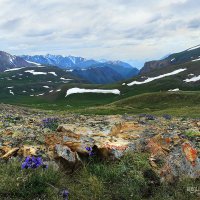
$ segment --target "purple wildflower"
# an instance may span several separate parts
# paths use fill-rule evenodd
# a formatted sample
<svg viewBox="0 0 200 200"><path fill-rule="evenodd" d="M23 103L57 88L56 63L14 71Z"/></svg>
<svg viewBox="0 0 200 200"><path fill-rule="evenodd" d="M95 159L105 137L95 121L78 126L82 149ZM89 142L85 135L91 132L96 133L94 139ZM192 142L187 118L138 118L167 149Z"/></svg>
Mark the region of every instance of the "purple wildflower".
<svg viewBox="0 0 200 200"><path fill-rule="evenodd" d="M63 200L68 200L69 192L68 190L63 190L62 193L62 197L65 199Z"/></svg>
<svg viewBox="0 0 200 200"><path fill-rule="evenodd" d="M169 114L165 114L164 113L163 118L167 120L171 120L172 118Z"/></svg>
<svg viewBox="0 0 200 200"><path fill-rule="evenodd" d="M91 147L86 147L87 152L88 150L89 156L94 156L96 154L93 152L93 148Z"/></svg>
<svg viewBox="0 0 200 200"><path fill-rule="evenodd" d="M86 147L87 152L88 151L92 151L92 147Z"/></svg>
<svg viewBox="0 0 200 200"><path fill-rule="evenodd" d="M28 156L24 161L21 166L22 169L30 169L28 168L34 169L44 165L41 157L37 157L31 156L33 157ZM48 166L44 167L42 168L48 168L46 167Z"/></svg>

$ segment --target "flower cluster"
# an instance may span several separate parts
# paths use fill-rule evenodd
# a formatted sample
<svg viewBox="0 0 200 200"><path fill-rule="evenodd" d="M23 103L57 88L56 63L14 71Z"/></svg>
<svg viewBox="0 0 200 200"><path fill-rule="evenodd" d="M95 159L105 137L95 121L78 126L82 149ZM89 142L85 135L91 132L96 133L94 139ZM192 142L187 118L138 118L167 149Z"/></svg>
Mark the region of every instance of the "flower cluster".
<svg viewBox="0 0 200 200"><path fill-rule="evenodd" d="M48 128L54 131L55 130L57 129L58 125L58 118L46 118L42 120L42 124L43 128Z"/></svg>
<svg viewBox="0 0 200 200"><path fill-rule="evenodd" d="M167 120L171 120L172 118L169 114L165 114L164 113L163 118Z"/></svg>
<svg viewBox="0 0 200 200"><path fill-rule="evenodd" d="M146 116L147 121L148 120L155 120L156 118L154 115L148 114Z"/></svg>
<svg viewBox="0 0 200 200"><path fill-rule="evenodd" d="M155 120L157 118L153 115L149 114L139 114L139 118L145 118L147 120Z"/></svg>
<svg viewBox="0 0 200 200"><path fill-rule="evenodd" d="M24 161L21 166L23 170L24 169L33 169L37 168L41 166L41 167L45 168L49 167L47 165L43 164L42 158L41 157L37 157L31 156L33 157L28 156Z"/></svg>
<svg viewBox="0 0 200 200"><path fill-rule="evenodd" d="M69 192L68 190L63 190L62 192L62 196L64 200L68 200Z"/></svg>
<svg viewBox="0 0 200 200"><path fill-rule="evenodd" d="M88 150L89 156L94 156L95 155L93 151L92 147L86 147L87 152Z"/></svg>

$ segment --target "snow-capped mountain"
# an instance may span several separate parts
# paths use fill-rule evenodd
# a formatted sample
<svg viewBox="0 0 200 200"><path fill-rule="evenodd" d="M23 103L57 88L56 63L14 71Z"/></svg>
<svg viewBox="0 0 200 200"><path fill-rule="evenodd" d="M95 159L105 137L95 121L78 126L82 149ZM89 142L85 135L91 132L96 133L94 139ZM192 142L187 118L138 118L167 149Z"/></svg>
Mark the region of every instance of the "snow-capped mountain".
<svg viewBox="0 0 200 200"><path fill-rule="evenodd" d="M86 59L81 57L70 56L66 56L56 55L46 54L48 55L37 55L31 56L27 55L23 55L20 57L28 61L35 62L40 64L47 65L57 66L61 68L73 68L80 63L82 63L86 61Z"/></svg>
<svg viewBox="0 0 200 200"><path fill-rule="evenodd" d="M3 51L0 51L0 72L2 72L8 69L23 67L35 66L34 65L33 63L30 63L26 61L22 58L17 56L14 56Z"/></svg>
<svg viewBox="0 0 200 200"><path fill-rule="evenodd" d="M81 68L85 68L96 67L95 65L105 64L109 65L107 64L122 66L126 68L133 68L131 65L125 62L119 61L121 60L113 61L109 61L105 59L98 60L92 59L88 59L81 57L72 56L68 56L54 55L48 54L46 55L33 55L35 56L23 55L21 56L22 58L28 61L34 62L45 65L52 65L57 66L61 68L74 69Z"/></svg>
<svg viewBox="0 0 200 200"><path fill-rule="evenodd" d="M48 54L46 55L40 55L30 56L26 55L20 56L24 59L30 62L34 62L45 65L50 65L59 67L63 69L70 70L79 70L78 75L81 77L87 77L87 80L92 81L97 78L99 83L99 80L104 80L103 82L104 84L107 79L107 83L113 82L115 79L119 81L120 80L132 78L133 76L137 75L139 71L138 69L133 67L129 64L118 60L116 61L100 60L88 59L80 57L70 56L52 55ZM108 71L109 73L106 77L99 77L94 78L93 76L96 76L98 73L98 76L104 76ZM107 76L114 77L116 78L112 78L108 80ZM82 72L83 69L87 71ZM91 68L95 68L92 71ZM110 74L112 70L113 74ZM103 68L101 69L96 69L98 68ZM95 72L94 74L90 72Z"/></svg>

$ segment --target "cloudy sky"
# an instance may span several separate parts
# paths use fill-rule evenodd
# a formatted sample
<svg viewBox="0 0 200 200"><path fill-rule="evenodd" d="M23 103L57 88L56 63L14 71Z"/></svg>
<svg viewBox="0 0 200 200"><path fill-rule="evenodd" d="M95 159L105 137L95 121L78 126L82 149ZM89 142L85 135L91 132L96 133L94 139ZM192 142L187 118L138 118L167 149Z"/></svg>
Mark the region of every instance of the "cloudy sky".
<svg viewBox="0 0 200 200"><path fill-rule="evenodd" d="M19 55L22 54L47 54L45 53L68 55L78 55L83 57L100 59L104 58L109 59L119 59L139 63L148 60L160 58L170 53L177 52L195 45L200 44L200 4L198 0L101 0L0 0L0 43L1 49L10 53Z"/></svg>

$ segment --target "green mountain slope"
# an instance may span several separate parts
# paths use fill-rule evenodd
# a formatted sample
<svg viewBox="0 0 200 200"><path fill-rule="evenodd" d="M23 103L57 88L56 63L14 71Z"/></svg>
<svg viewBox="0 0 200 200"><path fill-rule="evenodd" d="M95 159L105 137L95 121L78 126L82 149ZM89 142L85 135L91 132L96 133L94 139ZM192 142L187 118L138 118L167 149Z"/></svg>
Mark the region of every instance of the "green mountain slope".
<svg viewBox="0 0 200 200"><path fill-rule="evenodd" d="M140 75L141 73L143 75L151 72L162 68L166 68L169 66L174 65L181 64L195 60L196 60L200 59L200 45L196 45L198 46L193 47L181 52L172 54L165 58L161 60L146 62L144 66L140 71Z"/></svg>

